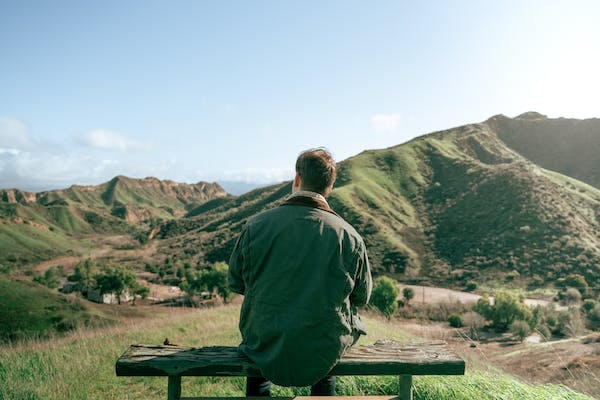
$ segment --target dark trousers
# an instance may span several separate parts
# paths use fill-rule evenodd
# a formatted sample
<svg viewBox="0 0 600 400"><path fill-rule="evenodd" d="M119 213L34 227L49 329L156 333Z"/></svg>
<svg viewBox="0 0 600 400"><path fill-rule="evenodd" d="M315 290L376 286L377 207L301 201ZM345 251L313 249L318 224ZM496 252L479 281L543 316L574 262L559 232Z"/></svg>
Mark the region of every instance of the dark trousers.
<svg viewBox="0 0 600 400"><path fill-rule="evenodd" d="M246 397L254 396L270 396L271 382L263 377L248 377L246 384ZM327 376L311 386L311 396L335 396L336 376Z"/></svg>

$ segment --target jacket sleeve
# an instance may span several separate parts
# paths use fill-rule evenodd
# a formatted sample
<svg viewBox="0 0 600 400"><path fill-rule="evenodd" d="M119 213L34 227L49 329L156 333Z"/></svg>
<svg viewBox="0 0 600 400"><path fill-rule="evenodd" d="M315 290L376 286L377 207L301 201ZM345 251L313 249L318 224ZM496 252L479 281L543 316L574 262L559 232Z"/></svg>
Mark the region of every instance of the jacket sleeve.
<svg viewBox="0 0 600 400"><path fill-rule="evenodd" d="M365 306L368 302L370 298L372 289L372 277L367 252L363 242L357 256L357 268L355 278L355 286L350 296L351 304L357 307Z"/></svg>
<svg viewBox="0 0 600 400"><path fill-rule="evenodd" d="M247 230L245 226L238 238L233 251L230 257L229 263L228 280L229 286L234 293L245 294L245 283L243 279L243 272L245 263L247 260Z"/></svg>

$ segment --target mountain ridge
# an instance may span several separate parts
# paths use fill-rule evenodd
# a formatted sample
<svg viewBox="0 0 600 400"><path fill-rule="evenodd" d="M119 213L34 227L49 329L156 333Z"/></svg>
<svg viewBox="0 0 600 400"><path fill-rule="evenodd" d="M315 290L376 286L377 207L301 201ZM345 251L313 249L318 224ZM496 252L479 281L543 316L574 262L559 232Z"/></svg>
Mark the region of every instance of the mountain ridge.
<svg viewBox="0 0 600 400"><path fill-rule="evenodd" d="M454 279L463 280L489 278L502 280L507 273L517 276L523 275L522 283L526 285L553 281L570 273L582 274L591 282L596 282L600 255L600 191L594 187L538 166L505 143L493 119L509 117L497 116L486 121L432 133L386 149L365 151L340 163L338 179L329 200L335 210L356 227L366 240L375 271L397 275L401 280L431 281L440 285ZM250 193L246 202L231 198L163 226L160 236L173 246L180 242L203 251L204 262L226 261L237 235L247 218L281 201L289 191L288 182ZM524 121L547 121L540 113L524 113L519 118Z"/></svg>
<svg viewBox="0 0 600 400"><path fill-rule="evenodd" d="M553 161L543 150L550 152L573 131L584 133L592 149L600 140L600 120L550 119L538 113L526 112L512 119L500 114L480 123L469 124L421 136L406 143L379 150L367 150L340 162L338 179L328 199L334 210L356 227L366 241L375 273L395 275L399 280L461 287L471 280L503 283L508 276L522 286L549 284L569 274L581 274L592 284L597 284L600 261L600 189L568 176L562 164L534 163L527 155L531 148L528 136L542 142L544 129L550 132L548 141L536 149L542 160ZM9 242L25 251L31 238L45 239L38 226L14 223L15 218L54 228L52 240L70 244L70 236L78 233L103 234L118 232L155 243L154 263L173 262L204 267L219 261L227 261L238 234L247 220L261 211L279 205L290 191L290 181L253 190L240 196L230 196L217 186L206 184L195 187L185 184L178 190L179 184L148 177L146 181L123 177L117 177L93 189L75 186L60 192L48 192L37 199L41 204L29 209L16 199L27 199L28 194L13 194L15 201L0 203L0 248L9 222L20 229L18 240ZM563 158L576 161L581 147L580 138L577 146L563 147ZM599 179L600 169L577 168L590 180ZM151 259L129 261L137 269ZM207 189L206 196L189 200L202 188ZM579 157L586 165L597 160Z"/></svg>

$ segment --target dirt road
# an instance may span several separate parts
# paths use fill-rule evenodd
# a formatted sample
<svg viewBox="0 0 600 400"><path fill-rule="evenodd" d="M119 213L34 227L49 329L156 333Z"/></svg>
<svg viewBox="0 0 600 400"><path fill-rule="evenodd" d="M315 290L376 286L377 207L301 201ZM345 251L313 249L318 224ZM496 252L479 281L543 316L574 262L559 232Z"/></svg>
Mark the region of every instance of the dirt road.
<svg viewBox="0 0 600 400"><path fill-rule="evenodd" d="M435 287L399 284L401 290L406 287L409 287L413 289L415 294L412 303L428 303L430 304L450 302L473 303L477 301L481 296L477 294L444 288ZM524 303L533 308L538 305L545 306L549 305L551 302L539 299L531 299L527 298ZM563 306L557 306L556 310L567 309ZM490 298L493 303L493 297L490 297Z"/></svg>

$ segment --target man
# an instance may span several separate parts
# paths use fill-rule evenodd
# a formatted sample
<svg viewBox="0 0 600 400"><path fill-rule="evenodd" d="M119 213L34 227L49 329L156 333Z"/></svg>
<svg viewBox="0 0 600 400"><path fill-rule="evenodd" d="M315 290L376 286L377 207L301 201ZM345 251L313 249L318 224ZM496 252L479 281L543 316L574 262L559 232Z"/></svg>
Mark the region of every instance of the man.
<svg viewBox="0 0 600 400"><path fill-rule="evenodd" d="M337 173L337 167L330 153L322 148L304 151L298 158L291 194L282 205L260 213L247 223L237 241L229 262L229 284L233 291L244 295L239 325L243 340L238 349L250 358L259 369L263 377L247 379L246 396L269 396L271 382L284 386L312 386L311 395L335 395L335 376L327 375L349 347L366 331L357 314L356 307L367 305L372 287L370 268L364 243L359 234L330 208L325 198L331 192Z"/></svg>

